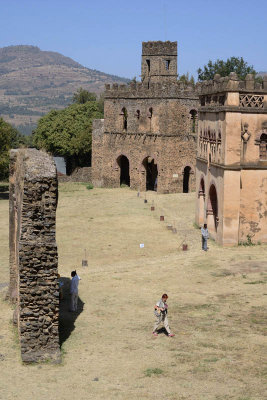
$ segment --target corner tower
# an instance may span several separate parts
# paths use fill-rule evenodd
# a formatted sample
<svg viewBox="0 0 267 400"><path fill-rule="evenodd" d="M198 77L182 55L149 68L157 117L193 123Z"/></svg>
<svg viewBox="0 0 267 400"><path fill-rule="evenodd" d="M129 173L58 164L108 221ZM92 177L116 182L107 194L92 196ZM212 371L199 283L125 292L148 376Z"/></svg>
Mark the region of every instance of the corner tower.
<svg viewBox="0 0 267 400"><path fill-rule="evenodd" d="M168 41L164 42L160 41L151 41L147 42L142 42L142 57L141 74L142 82L148 85L148 88L150 83L165 82L175 82L177 79L177 42L172 42Z"/></svg>

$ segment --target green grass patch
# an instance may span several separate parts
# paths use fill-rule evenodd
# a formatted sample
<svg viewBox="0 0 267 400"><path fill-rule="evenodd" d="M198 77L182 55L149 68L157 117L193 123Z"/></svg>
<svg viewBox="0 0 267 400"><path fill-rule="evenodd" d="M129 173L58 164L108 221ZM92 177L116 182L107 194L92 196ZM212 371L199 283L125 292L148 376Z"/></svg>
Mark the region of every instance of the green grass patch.
<svg viewBox="0 0 267 400"><path fill-rule="evenodd" d="M159 368L149 368L144 371L145 376L150 377L153 375L161 375L163 374L163 370Z"/></svg>
<svg viewBox="0 0 267 400"><path fill-rule="evenodd" d="M92 183L88 183L90 184L86 185L86 189L90 190L94 188L93 184Z"/></svg>
<svg viewBox="0 0 267 400"><path fill-rule="evenodd" d="M214 358L204 359L204 362L212 363L215 362L216 362L220 359L216 357L212 357Z"/></svg>

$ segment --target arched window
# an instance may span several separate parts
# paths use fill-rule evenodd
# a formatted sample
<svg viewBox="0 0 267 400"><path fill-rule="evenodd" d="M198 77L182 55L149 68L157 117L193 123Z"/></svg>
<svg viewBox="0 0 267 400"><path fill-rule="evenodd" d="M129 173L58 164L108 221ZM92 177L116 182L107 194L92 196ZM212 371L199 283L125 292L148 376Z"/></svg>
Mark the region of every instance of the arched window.
<svg viewBox="0 0 267 400"><path fill-rule="evenodd" d="M263 133L260 137L259 149L260 155L260 160L267 160L267 134Z"/></svg>
<svg viewBox="0 0 267 400"><path fill-rule="evenodd" d="M196 110L192 110L190 111L191 121L191 131L192 133L196 133L197 119L197 112Z"/></svg>
<svg viewBox="0 0 267 400"><path fill-rule="evenodd" d="M153 109L154 108L150 107L148 113L148 118L152 118L153 113Z"/></svg>
<svg viewBox="0 0 267 400"><path fill-rule="evenodd" d="M140 110L136 110L135 116L138 118L136 119L140 119Z"/></svg>
<svg viewBox="0 0 267 400"><path fill-rule="evenodd" d="M127 116L128 118L127 110L124 106L121 111L122 118L123 124L122 123L123 127L122 125L123 130L127 131Z"/></svg>

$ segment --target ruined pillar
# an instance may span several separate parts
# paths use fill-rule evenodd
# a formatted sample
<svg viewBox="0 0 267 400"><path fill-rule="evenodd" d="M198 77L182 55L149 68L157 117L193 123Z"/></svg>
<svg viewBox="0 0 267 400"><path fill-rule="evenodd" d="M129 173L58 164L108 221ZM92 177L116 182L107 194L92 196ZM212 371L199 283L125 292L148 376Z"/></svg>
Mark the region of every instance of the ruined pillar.
<svg viewBox="0 0 267 400"><path fill-rule="evenodd" d="M58 259L55 232L57 199L58 193L56 168L53 159L47 153L34 149L11 150L10 177L10 277L9 295L12 301L16 303L16 310L14 319L17 324L21 349L21 354L23 362L53 361L57 363L60 359L59 334L58 330L59 316L59 296L57 272Z"/></svg>

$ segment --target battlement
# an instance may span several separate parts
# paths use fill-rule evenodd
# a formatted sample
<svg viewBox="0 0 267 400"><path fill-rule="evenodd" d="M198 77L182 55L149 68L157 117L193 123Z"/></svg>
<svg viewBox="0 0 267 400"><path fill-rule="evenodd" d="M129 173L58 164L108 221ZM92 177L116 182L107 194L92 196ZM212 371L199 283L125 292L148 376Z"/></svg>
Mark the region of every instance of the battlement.
<svg viewBox="0 0 267 400"><path fill-rule="evenodd" d="M178 81L173 83L151 83L149 87L139 82L132 82L128 85L108 84L105 85L105 98L166 98L198 98L198 94L192 84L187 85Z"/></svg>
<svg viewBox="0 0 267 400"><path fill-rule="evenodd" d="M223 92L245 92L267 94L267 76L265 76L262 83L256 81L253 74L248 74L244 80L240 80L235 72L231 72L228 77L222 77L218 74L216 74L213 80L208 81L204 81L201 83L197 83L197 90L200 95L206 95Z"/></svg>
<svg viewBox="0 0 267 400"><path fill-rule="evenodd" d="M177 41L173 42L167 41L164 42L160 41L150 41L146 42L142 42L142 55L145 56L164 56L168 55L177 56Z"/></svg>

